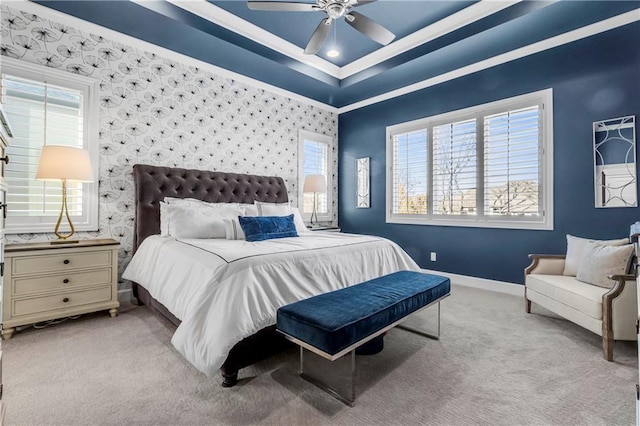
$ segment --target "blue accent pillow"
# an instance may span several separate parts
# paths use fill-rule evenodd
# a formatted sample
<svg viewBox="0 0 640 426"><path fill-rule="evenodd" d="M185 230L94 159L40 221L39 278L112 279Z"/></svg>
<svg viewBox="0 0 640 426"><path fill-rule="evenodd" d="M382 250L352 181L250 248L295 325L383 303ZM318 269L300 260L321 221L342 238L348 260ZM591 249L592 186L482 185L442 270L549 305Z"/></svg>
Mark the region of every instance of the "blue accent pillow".
<svg viewBox="0 0 640 426"><path fill-rule="evenodd" d="M255 217L239 216L238 219L241 227L245 235L245 240L250 242L261 241L271 239L291 237L298 237L294 221L294 214L286 216L259 216Z"/></svg>

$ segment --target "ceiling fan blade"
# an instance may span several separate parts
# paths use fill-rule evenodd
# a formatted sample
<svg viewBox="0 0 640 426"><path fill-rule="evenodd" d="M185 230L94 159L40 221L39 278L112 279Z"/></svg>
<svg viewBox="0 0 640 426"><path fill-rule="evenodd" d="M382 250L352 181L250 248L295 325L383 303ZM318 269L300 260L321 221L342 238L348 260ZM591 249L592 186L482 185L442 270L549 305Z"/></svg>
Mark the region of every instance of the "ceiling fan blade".
<svg viewBox="0 0 640 426"><path fill-rule="evenodd" d="M355 29L377 42L383 45L387 45L395 38L394 34L376 22L357 12L350 12L346 17L346 22ZM354 19L350 19L351 16Z"/></svg>
<svg viewBox="0 0 640 426"><path fill-rule="evenodd" d="M333 20L329 18L324 18L320 23L314 32L309 41L304 51L304 54L312 55L318 52L326 38L329 33Z"/></svg>
<svg viewBox="0 0 640 426"><path fill-rule="evenodd" d="M315 11L317 5L314 3L283 2L271 1L248 1L247 4L248 8L252 10L273 11L287 11L308 12Z"/></svg>
<svg viewBox="0 0 640 426"><path fill-rule="evenodd" d="M351 7L356 7L364 5L378 1L376 0L357 0L357 3L352 5Z"/></svg>

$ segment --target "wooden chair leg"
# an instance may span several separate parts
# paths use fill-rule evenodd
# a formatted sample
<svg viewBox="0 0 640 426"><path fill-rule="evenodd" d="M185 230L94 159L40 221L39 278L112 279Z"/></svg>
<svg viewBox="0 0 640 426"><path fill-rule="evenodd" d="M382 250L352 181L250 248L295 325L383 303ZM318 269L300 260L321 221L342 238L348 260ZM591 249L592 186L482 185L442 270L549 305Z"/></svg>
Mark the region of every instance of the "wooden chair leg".
<svg viewBox="0 0 640 426"><path fill-rule="evenodd" d="M614 341L612 337L610 336L603 335L603 344L604 358L609 362L613 361L613 347Z"/></svg>

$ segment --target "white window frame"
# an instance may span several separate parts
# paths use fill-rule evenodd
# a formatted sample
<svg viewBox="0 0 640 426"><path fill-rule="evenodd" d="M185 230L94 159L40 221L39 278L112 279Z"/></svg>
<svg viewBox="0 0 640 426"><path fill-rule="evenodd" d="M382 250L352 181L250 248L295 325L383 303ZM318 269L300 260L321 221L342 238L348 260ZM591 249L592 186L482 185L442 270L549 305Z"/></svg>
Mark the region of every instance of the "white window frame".
<svg viewBox="0 0 640 426"><path fill-rule="evenodd" d="M93 182L83 183L83 212L87 212L82 217L72 216L71 218L76 231L97 231L99 227L98 215L99 203L98 193L99 159L99 81L92 78L81 76L53 68L43 66L3 56L0 68L0 75L6 74L17 77L46 83L83 92L83 148L88 150L94 170L94 177ZM40 233L53 232L58 216L45 216L21 217L8 216L6 222L6 234L29 233ZM12 207L8 205L9 212ZM4 95L4 87L1 91ZM54 140L49 143L55 144ZM9 186L8 191L12 191Z"/></svg>
<svg viewBox="0 0 640 426"><path fill-rule="evenodd" d="M386 160L387 164L386 185L386 223L470 227L547 230L553 230L554 223L553 192L553 92L551 88L451 112L386 127ZM476 140L479 147L484 146L483 121L484 117L492 114L535 105L540 105L540 155L539 159L540 175L540 198L542 216L534 219L509 216L486 216L481 212L477 215L437 215L432 212L432 167L430 163L432 158L432 128L440 124L474 118L478 120L478 131ZM427 172L428 180L427 191L428 211L426 215L393 214L393 135L428 128ZM478 163L478 173L482 173L484 169L484 157ZM483 156L483 149L477 149L477 156ZM484 191L483 187L478 187L476 191Z"/></svg>
<svg viewBox="0 0 640 426"><path fill-rule="evenodd" d="M332 137L327 135L300 129L298 133L299 142L298 153L298 206L305 222L309 222L311 218L311 213L303 212L303 204L304 196L303 192L304 180L303 166L304 162L304 141L308 140L319 143L326 144L328 149L326 185L327 185L327 212L323 213L317 212L318 221L328 222L333 220L333 184L332 180L333 172L332 166L334 162L332 158L334 142Z"/></svg>

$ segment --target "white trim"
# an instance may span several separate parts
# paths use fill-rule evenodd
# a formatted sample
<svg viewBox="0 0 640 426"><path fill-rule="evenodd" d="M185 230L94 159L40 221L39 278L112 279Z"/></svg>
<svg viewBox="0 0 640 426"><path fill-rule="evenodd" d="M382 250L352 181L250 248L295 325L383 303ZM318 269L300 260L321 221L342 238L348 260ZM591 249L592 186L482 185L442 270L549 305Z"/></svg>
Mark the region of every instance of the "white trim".
<svg viewBox="0 0 640 426"><path fill-rule="evenodd" d="M93 33L98 33L111 40L139 49L147 50L177 61L189 66L193 66L239 82L283 96L324 110L333 113L337 113L338 109L335 107L298 94L278 87L217 66L212 64L154 44L145 41L110 29L26 0L3 0L3 4L27 12L36 14L47 19L53 20L76 29Z"/></svg>
<svg viewBox="0 0 640 426"><path fill-rule="evenodd" d="M136 38L66 14L26 0L4 0L3 4L29 12L37 14L84 31L95 32L100 32L110 39L141 49L158 51L160 55L168 56L189 65L195 66L244 83L320 108L332 113L341 114L411 93L480 71L576 41L632 23L640 20L640 8L540 41L428 79L338 108L260 81L219 67L214 65Z"/></svg>
<svg viewBox="0 0 640 426"><path fill-rule="evenodd" d="M338 114L341 114L411 93L480 71L525 57L607 31L635 22L640 20L640 8L598 22L523 47L469 65L398 89L338 108Z"/></svg>
<svg viewBox="0 0 640 426"><path fill-rule="evenodd" d="M553 189L553 91L552 88L465 108L386 127L386 182L385 223L426 225L429 226L447 226L493 228L544 230L553 230L554 222ZM428 129L427 144L428 148L427 159L427 171L430 171L431 151L431 129L439 123L475 118L479 124L486 115L533 105L540 105L540 152L539 157L542 215L534 218L477 215L459 216L444 216L435 214L429 209L425 215L403 215L393 214L393 134L406 133L421 129ZM482 132L479 128L477 144L482 147ZM427 187L427 197L431 191L431 181L429 177Z"/></svg>
<svg viewBox="0 0 640 426"><path fill-rule="evenodd" d="M375 51L342 67L338 78L342 79L358 73L407 51L443 36L495 13L519 3L522 0L502 1L492 1L482 0L419 30L405 37Z"/></svg>
<svg viewBox="0 0 640 426"><path fill-rule="evenodd" d="M453 285L458 285L496 292L508 294L521 297L524 297L524 290L525 286L519 284L469 276L450 273L426 269L422 269L422 272L444 276L450 279Z"/></svg>
<svg viewBox="0 0 640 426"><path fill-rule="evenodd" d="M302 48L279 37L205 0L166 0L170 3L187 11L203 18L211 22L250 39L271 49L307 65L313 67L334 77L340 78L340 67L322 58L315 55L305 55ZM149 0L130 0L144 7Z"/></svg>
<svg viewBox="0 0 640 426"><path fill-rule="evenodd" d="M483 0L417 31L409 35L360 58L342 67L336 65L316 55L304 55L303 49L215 5L204 0L166 0L170 3L187 11L203 18L305 64L315 68L338 79L342 79L358 73L409 50L505 9L521 1L515 0L498 2ZM144 7L149 0L131 0Z"/></svg>
<svg viewBox="0 0 640 426"><path fill-rule="evenodd" d="M83 207L87 213L81 217L72 216L73 224L77 231L96 231L99 227L98 213L99 205L98 192L99 170L99 80L92 78L70 73L59 69L43 66L25 61L3 56L0 65L0 79L4 73L37 81L51 83L58 86L81 91L83 95L83 135L84 148L88 150L93 167L94 176L93 181L83 183ZM6 234L41 232L52 232L52 226L56 223L57 217L43 216L36 216L32 217L20 216L14 220L20 220L19 224L12 224L12 217L8 216L6 224Z"/></svg>
<svg viewBox="0 0 640 426"><path fill-rule="evenodd" d="M130 303L134 299L133 294L132 288L130 286L127 288L119 289L117 293L117 298L119 302L124 303L122 302Z"/></svg>

